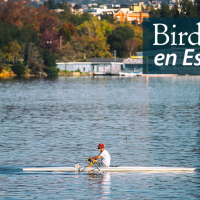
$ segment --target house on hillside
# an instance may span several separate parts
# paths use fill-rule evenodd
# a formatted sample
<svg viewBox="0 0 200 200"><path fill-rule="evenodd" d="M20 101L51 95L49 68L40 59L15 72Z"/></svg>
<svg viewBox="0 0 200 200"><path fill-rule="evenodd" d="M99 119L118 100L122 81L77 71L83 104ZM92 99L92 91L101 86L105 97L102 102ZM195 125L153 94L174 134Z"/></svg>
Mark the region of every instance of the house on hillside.
<svg viewBox="0 0 200 200"><path fill-rule="evenodd" d="M141 11L139 12L129 11L129 8L124 8L120 9L114 13L114 17L116 20L122 22L120 23L124 23L126 21L130 22L131 24L131 22L136 20L139 23L137 24L142 24L144 18L149 18L149 13L147 12Z"/></svg>

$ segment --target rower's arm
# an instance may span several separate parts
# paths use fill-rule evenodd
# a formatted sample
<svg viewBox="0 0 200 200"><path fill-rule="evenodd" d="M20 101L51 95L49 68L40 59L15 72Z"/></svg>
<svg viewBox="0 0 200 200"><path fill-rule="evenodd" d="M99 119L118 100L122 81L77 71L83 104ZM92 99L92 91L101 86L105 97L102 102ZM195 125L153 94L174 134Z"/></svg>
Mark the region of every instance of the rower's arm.
<svg viewBox="0 0 200 200"><path fill-rule="evenodd" d="M101 156L99 154L98 156L93 157L89 157L93 160L96 160L100 158Z"/></svg>

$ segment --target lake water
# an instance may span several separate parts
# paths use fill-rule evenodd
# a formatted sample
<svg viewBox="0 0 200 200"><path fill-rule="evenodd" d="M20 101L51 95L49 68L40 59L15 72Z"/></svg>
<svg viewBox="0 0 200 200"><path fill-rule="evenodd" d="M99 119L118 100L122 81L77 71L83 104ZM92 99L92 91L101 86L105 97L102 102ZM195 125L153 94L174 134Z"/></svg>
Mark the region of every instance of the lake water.
<svg viewBox="0 0 200 200"><path fill-rule="evenodd" d="M135 77L131 78L109 77L65 77L41 79L37 78L27 78L0 79L0 167L0 199L12 200L25 199L135 199L187 199L200 199L200 76L179 76L177 77ZM82 167L87 165L85 159L98 154L97 145L103 142L111 155L111 165L124 166L142 166L157 167L161 166L172 167L196 167L196 171L192 173L144 173L140 172L118 173L105 173L101 175L93 175L86 173L62 172L23 172L22 168L28 166L73 166L78 162Z"/></svg>

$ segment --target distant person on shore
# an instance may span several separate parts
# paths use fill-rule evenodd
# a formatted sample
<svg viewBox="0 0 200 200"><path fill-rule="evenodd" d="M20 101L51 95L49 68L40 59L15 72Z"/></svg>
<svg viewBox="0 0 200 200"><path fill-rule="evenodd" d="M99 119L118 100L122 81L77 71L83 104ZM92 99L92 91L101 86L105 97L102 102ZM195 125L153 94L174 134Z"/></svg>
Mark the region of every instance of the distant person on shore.
<svg viewBox="0 0 200 200"><path fill-rule="evenodd" d="M92 157L88 157L90 158L86 160L90 162L90 163L88 167L92 167L94 161L95 163L98 167L109 167L110 165L110 159L111 161L110 154L109 155L108 151L106 151L103 143L100 143L97 147L99 148L97 149L101 152L100 153L98 156Z"/></svg>

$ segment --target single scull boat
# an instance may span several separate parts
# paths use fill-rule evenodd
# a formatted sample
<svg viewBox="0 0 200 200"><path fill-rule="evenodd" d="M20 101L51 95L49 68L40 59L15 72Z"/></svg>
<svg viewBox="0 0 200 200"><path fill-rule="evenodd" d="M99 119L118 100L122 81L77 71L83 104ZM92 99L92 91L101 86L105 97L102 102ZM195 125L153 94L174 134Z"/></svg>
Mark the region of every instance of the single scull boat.
<svg viewBox="0 0 200 200"><path fill-rule="evenodd" d="M195 170L195 168L188 168L170 167L100 167L102 168L98 168L103 172L190 172ZM93 171L97 172L99 170L95 167L78 167L80 168L72 167L26 167L28 168L23 168L23 171L64 171L83 172L88 172Z"/></svg>

